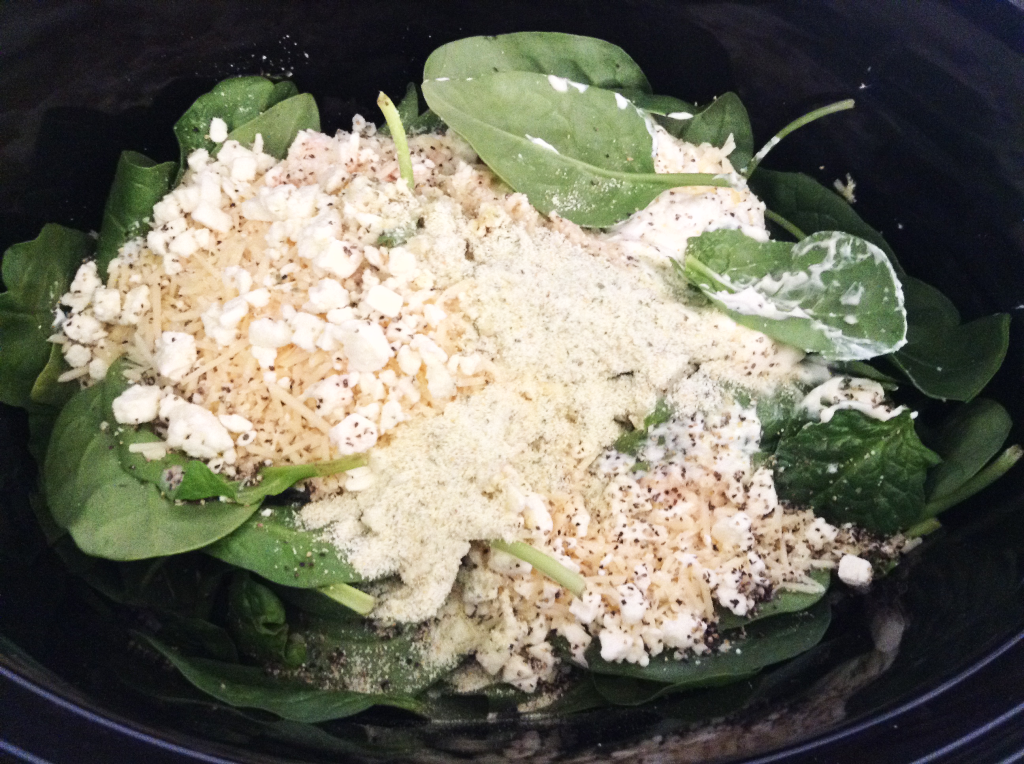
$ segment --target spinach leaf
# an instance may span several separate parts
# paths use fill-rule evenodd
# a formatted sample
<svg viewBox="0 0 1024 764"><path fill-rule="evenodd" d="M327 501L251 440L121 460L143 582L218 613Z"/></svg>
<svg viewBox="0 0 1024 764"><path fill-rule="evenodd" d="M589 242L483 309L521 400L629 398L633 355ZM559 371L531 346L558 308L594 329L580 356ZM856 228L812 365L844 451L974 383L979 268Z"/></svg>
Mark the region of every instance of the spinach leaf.
<svg viewBox="0 0 1024 764"><path fill-rule="evenodd" d="M860 361L844 361L840 362L834 362L829 365L830 370L835 374L840 374L867 379L877 382L886 390L891 391L898 389L899 383L895 378L884 373L867 363ZM909 330L910 317L908 311L908 334Z"/></svg>
<svg viewBox="0 0 1024 764"><path fill-rule="evenodd" d="M908 320L907 344L888 359L924 394L934 398L967 401L978 395L999 369L1008 350L1010 315L1001 313L981 318L962 325L959 314L952 302L936 289L914 278L906 278L904 282Z"/></svg>
<svg viewBox="0 0 1024 764"><path fill-rule="evenodd" d="M683 120L661 117L657 119L658 123L674 136L696 145L707 143L721 148L731 134L737 146L728 158L737 170L745 168L752 158L754 151L754 143L752 130L747 112L740 98L735 93L727 92L702 109L696 111L691 119Z"/></svg>
<svg viewBox="0 0 1024 764"><path fill-rule="evenodd" d="M407 135L411 136L429 133L436 133L445 130L447 126L443 120L432 110L427 109L418 116L405 124Z"/></svg>
<svg viewBox="0 0 1024 764"><path fill-rule="evenodd" d="M802 398L795 390L783 389L769 396L760 397L756 404L756 412L761 425L761 434L760 449L763 454L773 452L781 435L797 429L807 422L807 415L799 408Z"/></svg>
<svg viewBox="0 0 1024 764"><path fill-rule="evenodd" d="M177 165L173 162L158 164L142 154L132 151L123 151L119 159L112 186L105 205L102 222L96 248L97 263L101 277L105 277L108 264L127 241L148 231L153 213L153 207L171 189L171 183L177 171Z"/></svg>
<svg viewBox="0 0 1024 764"><path fill-rule="evenodd" d="M779 497L794 504L810 508L833 524L853 522L873 532L889 535L916 522L921 516L925 501L924 486L927 470L942 459L922 444L915 431L910 413L906 411L886 421L876 420L854 410L840 410L827 422L808 424L796 433L782 438L775 454L777 462L775 476Z"/></svg>
<svg viewBox="0 0 1024 764"><path fill-rule="evenodd" d="M80 389L76 381L60 382L58 377L69 368L64 359L61 346L57 344L52 344L48 361L34 382L30 394L31 402L59 409Z"/></svg>
<svg viewBox="0 0 1024 764"><path fill-rule="evenodd" d="M271 676L261 668L180 655L155 638L139 635L148 644L167 659L189 682L202 691L227 704L238 707L263 709L288 720L312 724L351 716L376 705L385 705L404 709L415 713L421 710L420 702L410 697L399 695L372 695L343 691L326 690L299 682Z"/></svg>
<svg viewBox="0 0 1024 764"><path fill-rule="evenodd" d="M269 507L250 517L236 530L204 549L206 553L232 565L254 572L271 581L288 587L317 588L337 583L356 582L362 580L349 563L343 553L328 542L320 540L321 532L302 530L296 526L294 510L282 507Z"/></svg>
<svg viewBox="0 0 1024 764"><path fill-rule="evenodd" d="M638 428L622 435L615 442L613 446L618 452L636 456L640 448L647 439L650 428L666 422L671 418L672 412L665 399L659 399L653 412L645 417L642 428Z"/></svg>
<svg viewBox="0 0 1024 764"><path fill-rule="evenodd" d="M830 570L812 570L808 576L822 587L819 593L800 592L784 589L776 590L771 600L759 605L753 614L743 617L735 615L729 611L725 611L720 614L717 626L720 632L747 626L762 619L783 614L803 611L817 603L827 592L831 579Z"/></svg>
<svg viewBox="0 0 1024 764"><path fill-rule="evenodd" d="M306 657L306 642L298 635L290 634L284 607L273 591L252 579L248 572L241 571L234 574L229 592L227 617L228 629L236 641L242 653L262 664L279 664L293 668L302 664Z"/></svg>
<svg viewBox="0 0 1024 764"><path fill-rule="evenodd" d="M228 140L234 140L247 147L252 147L257 134L261 134L263 139L263 152L282 160L287 154L288 149L301 130L320 130L319 112L314 97L309 94L298 94L272 106L257 117L230 131Z"/></svg>
<svg viewBox="0 0 1024 764"><path fill-rule="evenodd" d="M759 167L749 178L750 189L774 212L782 216L808 234L823 231L842 231L870 242L886 253L900 279L905 275L898 262L894 253L880 233L863 221L848 202L834 192L806 174L774 171Z"/></svg>
<svg viewBox="0 0 1024 764"><path fill-rule="evenodd" d="M92 252L93 242L86 234L56 224L46 224L36 239L11 246L2 257L2 276L6 291L0 294L0 376L0 402L22 408L32 407L31 393L36 379L48 364L53 348L46 340L53 332L54 312L60 298L67 290L78 266Z"/></svg>
<svg viewBox="0 0 1024 764"><path fill-rule="evenodd" d="M931 445L944 461L929 472L926 484L928 500L935 501L953 493L974 476L999 452L1012 427L1010 416L1001 405L991 400L979 398L957 408L942 424Z"/></svg>
<svg viewBox="0 0 1024 764"><path fill-rule="evenodd" d="M373 688L373 693L414 695L429 687L456 666L430 659L434 625L401 625L383 629L349 611L347 617L337 618L310 617L303 632L310 649L310 658L306 663L313 673L329 672L343 683L352 678L363 688Z"/></svg>
<svg viewBox="0 0 1024 764"><path fill-rule="evenodd" d="M216 117L225 121L231 138L250 147L257 131L263 134L265 151L279 158L284 156L290 143L300 129L319 129L319 116L311 97L298 95L294 84L287 82L274 83L263 77L250 76L227 79L217 84L210 92L200 96L173 127L180 147L179 180L187 164L187 156L196 150L204 147L213 157L220 147L208 138L211 120Z"/></svg>
<svg viewBox="0 0 1024 764"><path fill-rule="evenodd" d="M439 47L428 57L424 69L424 80L476 78L502 72L527 72L561 77L579 83L610 89L633 89L645 93L650 93L650 85L638 65L621 48L605 41L590 37L552 32L523 32L494 36L479 36L462 39Z"/></svg>
<svg viewBox="0 0 1024 764"><path fill-rule="evenodd" d="M766 666L792 658L808 650L820 641L830 623L830 607L823 599L803 612L776 616L751 625L744 639L733 641L730 652L691 657L686 661L678 661L665 654L652 658L647 666L627 663L610 663L601 659L599 641L595 641L587 651L586 656L591 671L596 675L609 675L659 683L663 686L658 692L715 686L748 677Z"/></svg>
<svg viewBox="0 0 1024 764"><path fill-rule="evenodd" d="M649 113L661 116L667 117L667 124L673 128L666 128L671 134L676 135L675 129L682 127L675 123L690 120L698 110L694 105L671 96L649 94L641 91L621 90L622 94L629 98L635 105ZM678 116L668 117L670 113Z"/></svg>
<svg viewBox="0 0 1024 764"><path fill-rule="evenodd" d="M138 481L121 466L108 405L104 405L104 382L76 394L62 410L54 426L43 469L43 485L53 518L59 526L68 530L81 550L90 555L117 560L130 560L170 555L204 547L235 529L250 516L257 507L229 502L192 503L172 501L162 496L155 485Z"/></svg>
<svg viewBox="0 0 1024 764"><path fill-rule="evenodd" d="M238 651L227 631L223 628L200 618L182 616L172 612L163 612L156 617L160 622L160 628L158 632L160 639L192 655L205 654L215 659L233 663L238 661Z"/></svg>
<svg viewBox="0 0 1024 764"><path fill-rule="evenodd" d="M902 290L885 252L867 241L842 232L818 232L793 245L776 241L759 242L731 229L704 233L688 242L683 269L686 278L737 322L764 333L777 340L808 351L818 352L830 360L864 359L888 353L904 344L907 329Z"/></svg>
<svg viewBox="0 0 1024 764"><path fill-rule="evenodd" d="M644 207L665 189L687 185L728 186L726 179L697 173L663 174L654 173L651 136L646 116L621 95L598 87L575 86L531 72L504 72L470 80L425 81L422 88L428 104L449 126L467 140L488 166L515 190L525 193L533 206L545 214L554 212L582 226L610 226Z"/></svg>

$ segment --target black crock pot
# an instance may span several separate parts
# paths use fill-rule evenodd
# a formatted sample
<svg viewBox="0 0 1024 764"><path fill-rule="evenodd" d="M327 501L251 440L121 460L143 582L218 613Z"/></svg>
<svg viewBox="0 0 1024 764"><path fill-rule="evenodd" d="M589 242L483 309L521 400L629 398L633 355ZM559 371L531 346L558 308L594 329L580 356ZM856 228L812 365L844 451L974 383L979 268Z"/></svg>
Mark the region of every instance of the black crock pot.
<svg viewBox="0 0 1024 764"><path fill-rule="evenodd" d="M731 89L741 94L759 140L815 105L855 97L857 109L798 132L772 153L768 166L807 172L828 184L850 172L857 181L858 212L886 236L908 270L950 294L966 318L1024 309L1024 11L1018 0L781 0L777 2L717 2L524 0L500 5L463 0L364 2L28 2L7 2L0 12L0 247L34 237L45 221L96 230L119 151L128 147L162 160L177 156L169 125L218 79L238 74L287 75L318 98L325 132L348 126L353 114L375 115L376 92L401 93L435 46L463 36L538 29L593 35L617 43L637 59L657 91L700 102ZM53 762L322 761L373 760L672 761L733 760L805 762L1010 761L1024 756L1024 604L1021 557L1024 547L1024 469L948 514L942 530L868 598L849 600L840 608L831 634L840 634L807 679L780 685L769 703L723 720L712 696L679 710L675 718L656 718L642 710L592 713L558 721L514 717L476 726L427 725L374 713L321 728L276 724L260 715L142 699L106 670L105 651L124 647L98 604L46 549L26 510L34 470L25 450L26 425L19 411L0 410L0 535L0 759ZM988 391L1024 423L1021 383L1024 335L1015 317L1008 360ZM896 657L875 650L864 626L881 615L906 624Z"/></svg>

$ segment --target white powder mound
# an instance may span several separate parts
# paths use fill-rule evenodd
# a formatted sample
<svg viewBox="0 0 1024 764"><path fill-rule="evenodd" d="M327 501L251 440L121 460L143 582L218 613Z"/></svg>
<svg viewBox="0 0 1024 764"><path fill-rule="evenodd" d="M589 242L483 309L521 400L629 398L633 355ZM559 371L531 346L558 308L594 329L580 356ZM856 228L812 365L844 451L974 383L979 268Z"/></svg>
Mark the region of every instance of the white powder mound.
<svg viewBox="0 0 1024 764"><path fill-rule="evenodd" d="M621 434L623 419L639 423L663 396L685 410L720 406L728 385L767 391L793 378L801 356L739 326L713 309L692 307L681 302L669 270L627 257L600 257L557 232L520 223L496 203L481 203L474 218L449 197L425 205L423 233L412 244L436 278L438 290L461 283L460 309L471 328L461 339L460 353L480 352L494 358L498 378L477 392L448 403L441 416L410 421L395 431L390 442L371 451L371 466L378 479L369 488L311 504L301 513L308 527L324 528L327 538L346 551L357 570L370 578L397 573L404 585L382 598L373 616L398 621L420 621L436 613L449 592L472 539L517 538L527 494L576 493L590 463Z"/></svg>

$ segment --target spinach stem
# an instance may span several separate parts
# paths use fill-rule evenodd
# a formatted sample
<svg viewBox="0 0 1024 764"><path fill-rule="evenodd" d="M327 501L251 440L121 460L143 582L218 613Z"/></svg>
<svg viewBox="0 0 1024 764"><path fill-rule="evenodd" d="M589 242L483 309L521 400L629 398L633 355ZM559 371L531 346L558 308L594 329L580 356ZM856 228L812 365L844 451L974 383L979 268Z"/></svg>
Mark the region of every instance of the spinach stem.
<svg viewBox="0 0 1024 764"><path fill-rule="evenodd" d="M375 598L370 595L344 583L337 583L317 589L322 593L337 602L361 615L368 615L375 605Z"/></svg>
<svg viewBox="0 0 1024 764"><path fill-rule="evenodd" d="M765 217L778 225L784 229L798 241L806 238L806 234L802 230L782 216L771 210L765 209Z"/></svg>
<svg viewBox="0 0 1024 764"><path fill-rule="evenodd" d="M577 597L581 597L585 588L585 581L583 577L567 568L555 559L535 548L521 541L507 542L500 540L492 540L489 545L495 549L504 552L530 564L543 574L568 590Z"/></svg>
<svg viewBox="0 0 1024 764"><path fill-rule="evenodd" d="M794 131L822 117L841 111L853 108L855 104L854 99L846 99L814 110L793 121L787 125L774 136L758 151L742 173L749 178L763 159L781 140Z"/></svg>
<svg viewBox="0 0 1024 764"><path fill-rule="evenodd" d="M940 529L942 527L940 522L933 517L931 517L915 524L905 531L903 535L908 538L913 538L922 537Z"/></svg>
<svg viewBox="0 0 1024 764"><path fill-rule="evenodd" d="M1004 474L1024 455L1024 449L1019 445L1014 445L1009 447L991 462L958 488L951 492L927 503L924 509L924 517L930 518L963 501L987 487Z"/></svg>
<svg viewBox="0 0 1024 764"><path fill-rule="evenodd" d="M315 463L311 465L316 471L317 477L325 477L364 466L368 463L368 457L364 454L355 454L331 461Z"/></svg>
<svg viewBox="0 0 1024 764"><path fill-rule="evenodd" d="M703 277L723 291L730 293L735 293L736 289L730 284L723 279L721 275L711 270L705 265L695 258L686 258L682 267L684 276L692 283L694 280L690 275L690 271L695 272Z"/></svg>
<svg viewBox="0 0 1024 764"><path fill-rule="evenodd" d="M406 182L410 190L414 190L414 180L410 153L406 135L399 113L394 103L382 90L378 95L377 103L384 116L395 144L401 176Z"/></svg>

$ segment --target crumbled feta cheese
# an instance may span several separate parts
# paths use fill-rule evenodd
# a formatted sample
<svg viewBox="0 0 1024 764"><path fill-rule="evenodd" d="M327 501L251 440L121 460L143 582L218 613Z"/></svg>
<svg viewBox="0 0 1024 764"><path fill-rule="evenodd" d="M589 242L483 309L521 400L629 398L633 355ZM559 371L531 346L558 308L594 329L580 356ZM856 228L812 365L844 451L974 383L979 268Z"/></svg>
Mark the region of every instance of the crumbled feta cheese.
<svg viewBox="0 0 1024 764"><path fill-rule="evenodd" d="M210 229L223 233L230 231L233 224L232 216L212 204L204 201L199 204L192 212L192 219L196 222Z"/></svg>
<svg viewBox="0 0 1024 764"><path fill-rule="evenodd" d="M401 404L396 401L392 400L383 404L380 414L379 424L381 433L386 433L393 429L400 423L406 420L407 418L403 411Z"/></svg>
<svg viewBox="0 0 1024 764"><path fill-rule="evenodd" d="M324 314L336 308L343 308L349 305L350 299L348 291L343 287L341 283L334 279L325 278L320 280L308 290L308 300L303 306L303 310L311 313Z"/></svg>
<svg viewBox="0 0 1024 764"><path fill-rule="evenodd" d="M198 357L194 336L184 332L176 332L164 331L156 342L156 350L154 358L157 371L162 376L174 382L179 382L193 367Z"/></svg>
<svg viewBox="0 0 1024 764"><path fill-rule="evenodd" d="M149 291L149 287L145 285L141 285L131 289L125 297L119 322L123 325L138 325L142 315L150 308Z"/></svg>
<svg viewBox="0 0 1024 764"><path fill-rule="evenodd" d="M872 567L869 561L854 555L844 554L838 565L838 573L840 580L852 587L866 587L872 582Z"/></svg>
<svg viewBox="0 0 1024 764"><path fill-rule="evenodd" d="M370 467L364 466L352 469L347 472L344 487L346 491L355 492L367 489L374 483L374 476Z"/></svg>
<svg viewBox="0 0 1024 764"><path fill-rule="evenodd" d="M639 623L648 608L648 604L642 592L638 587L631 583L616 587L619 596L618 601L622 622L627 625Z"/></svg>
<svg viewBox="0 0 1024 764"><path fill-rule="evenodd" d="M702 621L691 614L685 613L676 618L661 623L662 641L666 647L677 649L687 649L698 643L703 638L704 626Z"/></svg>
<svg viewBox="0 0 1024 764"><path fill-rule="evenodd" d="M66 336L73 341L85 345L92 345L107 336L107 332L102 328L102 324L91 315L79 313L71 316L63 325L63 331Z"/></svg>
<svg viewBox="0 0 1024 764"><path fill-rule="evenodd" d="M98 381L104 379L109 368L109 363L105 360L99 357L93 357L88 366L88 372L90 379Z"/></svg>
<svg viewBox="0 0 1024 764"><path fill-rule="evenodd" d="M368 451L378 440L378 428L373 422L358 414L350 414L343 421L329 430L329 438L343 456Z"/></svg>
<svg viewBox="0 0 1024 764"><path fill-rule="evenodd" d="M118 319L121 312L121 298L118 290L100 287L95 292L92 299L93 313L94 317L100 321L106 323L111 323Z"/></svg>
<svg viewBox="0 0 1024 764"><path fill-rule="evenodd" d="M159 406L163 392L160 387L152 385L133 384L112 401L112 410L116 421L121 424L130 424L135 425L153 421L157 418L159 411Z"/></svg>
<svg viewBox="0 0 1024 764"><path fill-rule="evenodd" d="M268 289L264 288L260 288L245 293L242 297L247 303L256 308L262 308L268 306L270 299L270 294Z"/></svg>
<svg viewBox="0 0 1024 764"><path fill-rule="evenodd" d="M201 406L179 400L168 409L166 418L168 422L166 441L170 447L180 449L190 456L202 459L212 459L233 448L234 443L227 429L218 420L214 414ZM165 412L161 405L161 416Z"/></svg>
<svg viewBox="0 0 1024 764"><path fill-rule="evenodd" d="M249 324L248 335L249 341L253 346L265 348L279 348L291 344L293 331L285 320L276 321L268 318L262 318L253 321Z"/></svg>
<svg viewBox="0 0 1024 764"><path fill-rule="evenodd" d="M226 122L222 118L214 117L211 121L209 129L209 136L211 141L215 143L222 143L227 140L229 132Z"/></svg>
<svg viewBox="0 0 1024 764"><path fill-rule="evenodd" d="M374 310L388 317L396 317L401 310L403 299L400 295L388 288L377 284L370 289L365 298L367 304Z"/></svg>
<svg viewBox="0 0 1024 764"><path fill-rule="evenodd" d="M335 335L342 344L348 360L349 370L363 372L376 371L383 368L392 356L393 352L380 326L372 322L352 320L343 324L335 330Z"/></svg>
<svg viewBox="0 0 1024 764"><path fill-rule="evenodd" d="M206 167L210 160L210 156L208 152L205 148L195 149L188 157L187 162L190 169L196 172L202 171ZM166 200L171 197L165 197Z"/></svg>
<svg viewBox="0 0 1024 764"><path fill-rule="evenodd" d="M349 405L354 398L350 376L331 375L312 386L305 393L304 398L314 398L317 402L317 412L324 416L329 416L340 407Z"/></svg>
<svg viewBox="0 0 1024 764"><path fill-rule="evenodd" d="M819 551L829 544L836 540L838 533L838 529L827 522L824 518L818 517L811 524L808 528L806 534L807 545L813 550Z"/></svg>
<svg viewBox="0 0 1024 764"><path fill-rule="evenodd" d="M605 628L600 632L599 637L601 648L600 654L602 659L609 662L621 661L629 655L633 647L633 638L629 633L613 628Z"/></svg>
<svg viewBox="0 0 1024 764"><path fill-rule="evenodd" d="M317 343L326 326L326 322L314 315L304 312L299 312L288 322L293 329L292 343L304 350L311 353L317 349Z"/></svg>
<svg viewBox="0 0 1024 764"><path fill-rule="evenodd" d="M98 276L97 263L93 261L88 261L80 266L69 288L69 292L61 297L60 303L70 306L72 311L77 313L85 309L90 303L96 290L102 286L102 282Z"/></svg>
<svg viewBox="0 0 1024 764"><path fill-rule="evenodd" d="M65 360L71 368L80 368L88 365L92 357L92 351L88 348L77 343L66 346L63 352Z"/></svg>

